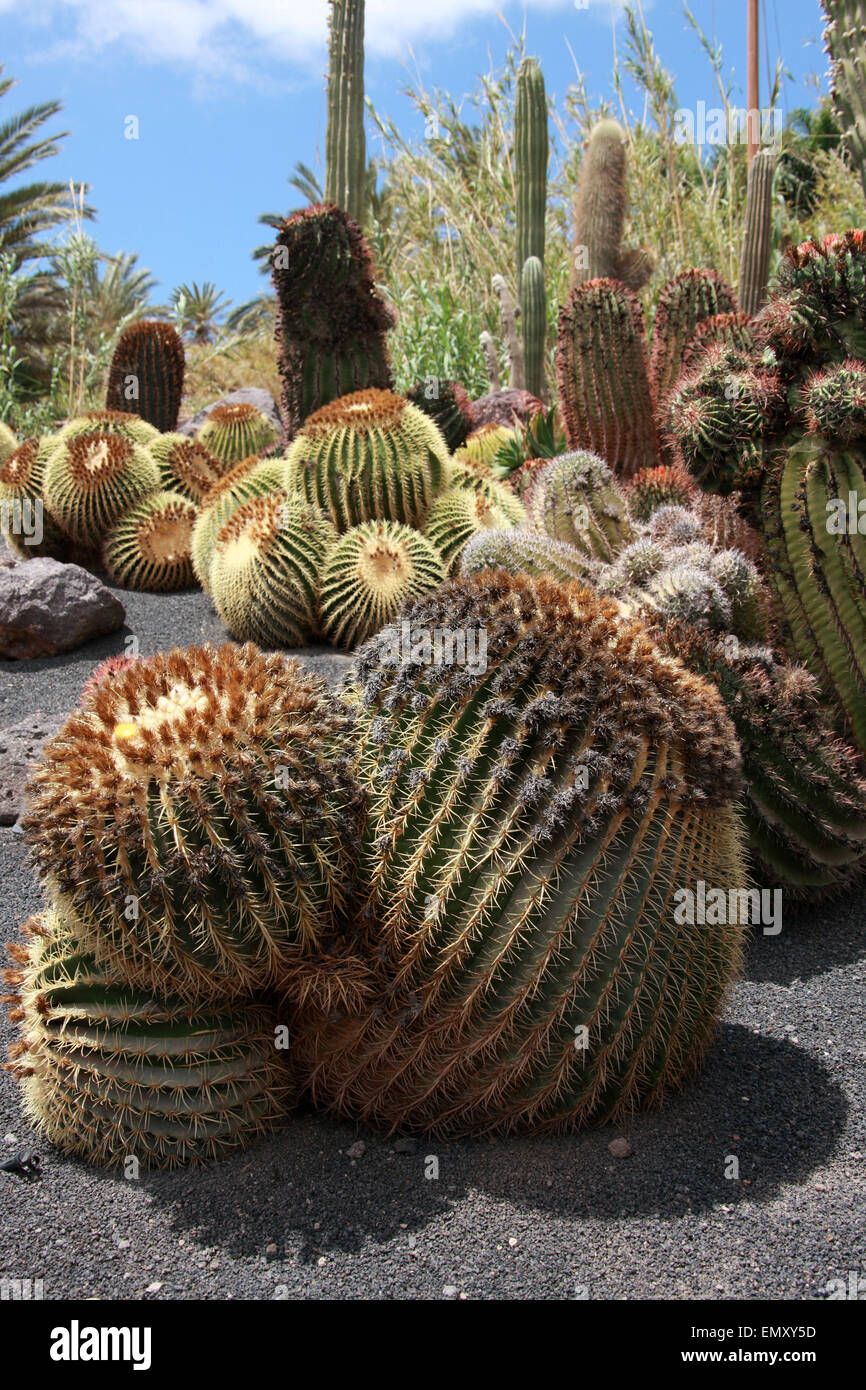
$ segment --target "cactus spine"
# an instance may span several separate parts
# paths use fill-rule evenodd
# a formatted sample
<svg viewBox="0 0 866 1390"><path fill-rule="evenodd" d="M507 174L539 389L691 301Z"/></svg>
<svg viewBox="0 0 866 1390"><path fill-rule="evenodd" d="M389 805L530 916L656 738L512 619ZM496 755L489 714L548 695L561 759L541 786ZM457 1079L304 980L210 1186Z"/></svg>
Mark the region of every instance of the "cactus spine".
<svg viewBox="0 0 866 1390"><path fill-rule="evenodd" d="M352 648L377 632L393 619L404 602L434 589L445 579L446 572L442 557L431 541L417 531L393 522L374 521L351 528L330 550L323 569L320 599L322 625L327 636L336 645Z"/></svg>
<svg viewBox="0 0 866 1390"><path fill-rule="evenodd" d="M776 156L771 149L762 148L754 155L748 177L746 220L740 266L739 298L742 311L749 316L756 315L765 301L769 275L772 235L772 203Z"/></svg>
<svg viewBox="0 0 866 1390"><path fill-rule="evenodd" d="M366 194L366 165L364 119L364 42L365 0L330 0L329 29L329 74L327 88L326 165L325 200L341 208L360 225L364 222Z"/></svg>
<svg viewBox="0 0 866 1390"><path fill-rule="evenodd" d="M194 581L190 552L192 531L198 514L195 505L179 493L158 490L129 509L106 536L103 547L103 562L111 580L127 588L156 592L176 591L191 587Z"/></svg>
<svg viewBox="0 0 866 1390"><path fill-rule="evenodd" d="M622 240L626 211L627 152L625 131L616 120L604 119L596 124L590 135L581 170L574 220L575 257L572 280L572 288L594 279L601 278L621 281L634 291L642 289L653 272L653 262L648 253L642 250L623 252Z"/></svg>
<svg viewBox="0 0 866 1390"><path fill-rule="evenodd" d="M108 410L131 411L163 433L176 431L182 397L185 362L183 344L175 328L170 324L153 321L142 321L131 324L121 333L112 359L107 386L106 405Z"/></svg>
<svg viewBox="0 0 866 1390"><path fill-rule="evenodd" d="M831 93L834 109L841 125L848 150L866 190L866 82L863 77L866 60L866 17L861 0L821 0L826 20L824 35L825 51L831 59Z"/></svg>

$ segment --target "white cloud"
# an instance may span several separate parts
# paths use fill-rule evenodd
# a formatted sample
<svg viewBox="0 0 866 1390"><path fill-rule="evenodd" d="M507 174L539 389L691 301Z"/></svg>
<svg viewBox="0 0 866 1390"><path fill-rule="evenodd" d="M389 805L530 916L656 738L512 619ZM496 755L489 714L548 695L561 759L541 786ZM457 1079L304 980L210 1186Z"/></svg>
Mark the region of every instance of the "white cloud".
<svg viewBox="0 0 866 1390"><path fill-rule="evenodd" d="M16 0L0 0L0 13L14 10L18 18L38 24L42 35L59 25L63 35L41 49L70 56L98 54L107 48L121 46L138 57L161 63L183 63L201 71L237 77L251 77L260 64L270 59L323 66L327 26L327 0L40 0L33 16ZM521 25L524 3L527 11L571 11L568 28L591 17L607 19L611 8L621 9L625 0L588 0L589 12L580 0L436 0L366 0L366 51L372 56L396 56L418 42L448 40L468 21L503 11L516 30Z"/></svg>

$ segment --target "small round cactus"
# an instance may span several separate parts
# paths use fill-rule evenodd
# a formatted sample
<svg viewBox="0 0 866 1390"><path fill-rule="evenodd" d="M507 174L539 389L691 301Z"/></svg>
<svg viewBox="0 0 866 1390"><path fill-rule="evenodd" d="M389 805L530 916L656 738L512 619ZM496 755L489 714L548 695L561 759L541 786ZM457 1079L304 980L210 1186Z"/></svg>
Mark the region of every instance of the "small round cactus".
<svg viewBox="0 0 866 1390"><path fill-rule="evenodd" d="M210 572L216 538L221 527L242 503L256 497L280 490L284 465L281 460L263 461L254 455L243 461L221 477L204 499L193 532L191 548L192 563L195 577L206 592L210 591Z"/></svg>
<svg viewBox="0 0 866 1390"><path fill-rule="evenodd" d="M67 422L58 432L58 439L64 442L84 436L93 434L119 436L141 446L149 446L159 438L159 430L135 414L118 410L107 409L88 412Z"/></svg>
<svg viewBox="0 0 866 1390"><path fill-rule="evenodd" d="M148 447L159 469L162 488L180 493L198 507L202 505L206 497L220 481L226 471L225 465L198 440L176 433L164 433Z"/></svg>
<svg viewBox="0 0 866 1390"><path fill-rule="evenodd" d="M641 470L633 477L626 490L629 511L633 519L647 522L655 511L666 505L690 507L695 499L696 489L688 474L681 469L665 465Z"/></svg>
<svg viewBox="0 0 866 1390"><path fill-rule="evenodd" d="M239 403L214 407L197 433L196 439L221 461L227 468L253 455L259 455L262 451L279 440L280 432L269 418L250 403Z"/></svg>
<svg viewBox="0 0 866 1390"><path fill-rule="evenodd" d="M866 436L866 363L853 359L836 366L814 372L802 387L802 408L808 430L812 433L838 439L841 443L848 443Z"/></svg>
<svg viewBox="0 0 866 1390"><path fill-rule="evenodd" d="M42 439L26 438L0 465L0 503L5 504L2 509L3 534L14 551L26 558L39 555L62 557L67 543L65 537L48 512L43 495L45 464L57 442L55 436L47 436ZM34 543L41 523L41 541Z"/></svg>
<svg viewBox="0 0 866 1390"><path fill-rule="evenodd" d="M441 556L430 540L420 533L397 523L369 522L351 529L332 547L325 562L320 595L321 620L324 632L334 644L351 648L378 631L393 619L404 602L436 588L446 578L446 568Z"/></svg>
<svg viewBox="0 0 866 1390"><path fill-rule="evenodd" d="M526 502L530 526L552 538L575 546L590 557L609 563L633 535L625 496L605 463L594 454L580 451L555 457L534 479Z"/></svg>
<svg viewBox="0 0 866 1390"><path fill-rule="evenodd" d="M488 467L494 463L500 450L515 441L515 430L499 425L491 423L481 426L469 434L464 444L455 454L457 461L473 466Z"/></svg>
<svg viewBox="0 0 866 1390"><path fill-rule="evenodd" d="M125 512L106 537L103 547L103 561L110 578L125 588L155 592L176 591L191 587L194 581L190 550L192 532L197 516L196 506L178 492L162 491L151 494Z"/></svg>
<svg viewBox="0 0 866 1390"><path fill-rule="evenodd" d="M239 506L217 532L210 572L210 590L215 607L232 636L269 648L305 645L318 630L317 595L326 555L337 539L335 529L319 510L302 499L279 491L252 498Z"/></svg>
<svg viewBox="0 0 866 1390"><path fill-rule="evenodd" d="M129 508L160 487L159 471L148 450L120 434L89 433L67 438L52 453L46 465L43 488L45 501L52 517L71 540L86 548L99 549L107 532Z"/></svg>
<svg viewBox="0 0 866 1390"><path fill-rule="evenodd" d="M595 564L575 547L522 527L516 527L511 529L482 531L470 539L460 557L459 571L462 575L469 576L487 570L502 570L512 575L549 576L562 583L572 582L589 583Z"/></svg>
<svg viewBox="0 0 866 1390"><path fill-rule="evenodd" d="M506 511L481 493L456 486L438 497L430 510L424 532L441 556L448 572L454 568L466 544L471 537L485 530L509 528L513 523Z"/></svg>

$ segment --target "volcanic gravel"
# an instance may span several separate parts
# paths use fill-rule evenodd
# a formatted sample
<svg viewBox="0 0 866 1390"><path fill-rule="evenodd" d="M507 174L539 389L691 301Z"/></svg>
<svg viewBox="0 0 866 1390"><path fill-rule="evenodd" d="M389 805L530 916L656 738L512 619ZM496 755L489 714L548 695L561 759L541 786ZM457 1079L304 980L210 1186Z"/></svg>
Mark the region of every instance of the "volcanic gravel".
<svg viewBox="0 0 866 1390"><path fill-rule="evenodd" d="M247 1151L204 1169L142 1175L138 1181L91 1169L40 1142L41 1177L0 1171L0 1276L43 1281L45 1298L227 1299L336 1298L466 1299L821 1298L830 1281L864 1271L864 975L863 915L860 890L839 902L785 921L780 935L752 938L743 979L734 991L714 1050L699 1080L656 1112L642 1114L626 1125L553 1138L528 1137L456 1142L388 1137L305 1109L288 1116L283 1129ZM65 656L26 662L0 661L0 730L38 709L60 715L76 706L83 682L98 661L125 648L123 631ZM129 625L143 655L189 641L224 640L223 630L202 593L162 596L124 593ZM21 835L0 829L0 939L15 940L17 926L41 901ZM20 1112L17 1084L0 1071L0 1163L35 1140ZM629 1139L630 1156L614 1159L607 1146L617 1136ZM311 664L328 674L341 664L315 652ZM730 1155L739 1159L739 1179L725 1177ZM1 1016L0 1050L14 1032Z"/></svg>

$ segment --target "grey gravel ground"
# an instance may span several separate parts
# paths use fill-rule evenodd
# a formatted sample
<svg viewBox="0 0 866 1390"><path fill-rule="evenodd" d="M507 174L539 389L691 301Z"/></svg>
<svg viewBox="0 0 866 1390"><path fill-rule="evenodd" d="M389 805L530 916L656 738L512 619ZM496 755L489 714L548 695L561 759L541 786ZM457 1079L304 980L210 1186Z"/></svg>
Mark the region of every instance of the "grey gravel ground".
<svg viewBox="0 0 866 1390"><path fill-rule="evenodd" d="M626 1127L558 1138L399 1142L306 1110L289 1117L282 1131L243 1154L203 1170L126 1179L92 1170L42 1145L43 1177L30 1179L0 1172L0 1275L44 1280L44 1297L173 1299L376 1298L809 1299L821 1297L830 1280L866 1273L864 1201L864 934L860 894L785 924L780 937L756 937L709 1063L699 1081L659 1112L642 1115ZM91 668L125 646L122 633L64 657L22 663L0 662L0 730L37 709L50 713L71 709ZM129 624L144 654L181 642L224 637L206 599L198 593L171 597L124 594ZM0 935L5 943L41 900L19 835L0 829ZM0 1072L0 1161L32 1138L20 1116L16 1084ZM607 1144L620 1133L632 1143L631 1156L614 1160ZM739 1158L739 1181L724 1177L729 1155ZM425 1178L431 1156L438 1158L439 1179ZM0 1024L0 1047L12 1038L5 1017ZM313 654L321 670L328 655Z"/></svg>

